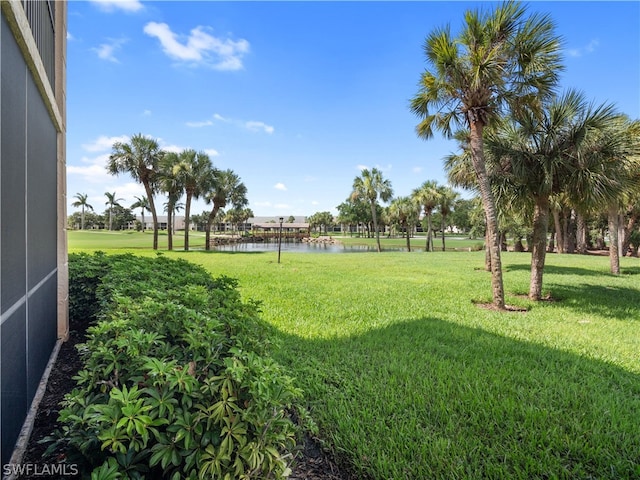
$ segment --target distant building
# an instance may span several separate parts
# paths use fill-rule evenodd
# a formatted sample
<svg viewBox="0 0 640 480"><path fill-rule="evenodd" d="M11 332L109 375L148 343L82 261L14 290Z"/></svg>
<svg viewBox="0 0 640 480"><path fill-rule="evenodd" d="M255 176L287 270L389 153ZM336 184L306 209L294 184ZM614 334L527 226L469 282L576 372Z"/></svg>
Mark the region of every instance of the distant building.
<svg viewBox="0 0 640 480"><path fill-rule="evenodd" d="M174 231L184 230L185 226L185 216L175 216L173 219L173 225ZM157 216L158 226L159 230L167 230L168 226L168 216ZM145 230L153 230L153 223L152 216L149 214L144 216L144 220ZM136 229L136 224L132 222L128 224L127 229ZM142 218L141 214L136 216L136 221L142 224ZM190 227L191 230L195 229L195 226L191 224Z"/></svg>
<svg viewBox="0 0 640 480"><path fill-rule="evenodd" d="M58 340L66 337L68 330L68 275L67 271L65 134L66 128L65 94L66 70L66 1L2 0L0 26L0 362L1 373L0 398L1 465L7 464L11 456L25 419Z"/></svg>

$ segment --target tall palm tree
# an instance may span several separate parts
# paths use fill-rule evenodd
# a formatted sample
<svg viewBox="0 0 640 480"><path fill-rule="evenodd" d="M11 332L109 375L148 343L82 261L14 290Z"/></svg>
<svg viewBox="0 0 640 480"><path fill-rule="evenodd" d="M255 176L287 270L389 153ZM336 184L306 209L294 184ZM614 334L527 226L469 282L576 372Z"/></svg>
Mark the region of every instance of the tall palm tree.
<svg viewBox="0 0 640 480"><path fill-rule="evenodd" d="M149 209L152 215L153 223L153 249L158 250L158 228L157 215L153 196L156 187L157 175L160 160L163 155L157 141L141 134L132 135L129 143L123 142L117 142L113 144L107 167L108 172L113 175L121 173L128 173L136 181L143 185L149 202Z"/></svg>
<svg viewBox="0 0 640 480"><path fill-rule="evenodd" d="M377 251L381 253L381 248L379 232L377 220L377 210L378 198L385 202L391 199L393 192L390 181L383 178L382 172L376 168L372 168L371 170L363 169L360 176L358 176L354 179L352 192L351 196L353 200L360 199L366 200L370 206L373 221L373 225L376 235Z"/></svg>
<svg viewBox="0 0 640 480"><path fill-rule="evenodd" d="M425 252L433 251L433 235L432 220L433 210L437 207L439 197L437 181L430 180L425 182L418 188L412 192L412 196L415 202L422 206L427 222L427 230Z"/></svg>
<svg viewBox="0 0 640 480"><path fill-rule="evenodd" d="M185 221L184 244L184 250L188 252L189 248L190 213L192 198L198 198L208 189L212 179L213 166L209 157L205 152L197 152L191 149L185 149L179 155L179 162L175 168L175 175L180 179L181 183L184 187L186 197L185 204Z"/></svg>
<svg viewBox="0 0 640 480"><path fill-rule="evenodd" d="M569 91L547 103L540 114L523 111L513 123L505 124L487 139L486 145L495 157L509 160L509 173L502 177L506 192L510 188L512 192L512 203L527 202L533 207L533 229L531 271L529 298L540 301L546 252L549 217L552 195L564 192L585 204L596 196L607 195L603 190L594 191L594 177L603 159L596 159L589 150L597 138L601 138L599 131L615 118L612 105L603 105L596 107L587 104L583 95L575 91ZM583 197L579 200L572 192L578 189ZM576 175L580 169L576 161L583 164L582 174ZM604 185L612 179L602 177Z"/></svg>
<svg viewBox="0 0 640 480"><path fill-rule="evenodd" d="M159 189L167 194L168 200L165 207L167 214L167 236L168 240L167 247L168 250L173 250L174 223L173 218L175 214L176 206L184 191L184 186L182 182L182 178L177 174L180 161L179 155L174 152L167 152L160 161L157 179Z"/></svg>
<svg viewBox="0 0 640 480"><path fill-rule="evenodd" d="M467 11L462 31L454 39L448 27L435 29L427 38L424 47L426 57L431 67L422 74L419 93L411 100L411 109L421 120L416 129L419 137L430 139L437 129L450 138L456 126L468 129L471 156L487 220L487 233L491 258L493 302L499 308L505 308L504 291L500 253L500 238L495 201L486 168L483 144L483 131L506 110L517 112L527 108L539 111L539 102L552 94L562 67L560 63L560 39L554 32L554 24L548 16L535 14L527 16L526 7L510 0L498 6L491 12Z"/></svg>
<svg viewBox="0 0 640 480"><path fill-rule="evenodd" d="M442 247L442 251L446 251L445 240L446 218L452 213L455 202L459 194L447 186L439 186L437 190L438 192L438 208L441 215Z"/></svg>
<svg viewBox="0 0 640 480"><path fill-rule="evenodd" d="M107 197L107 201L104 204L108 206L109 220L109 230L112 231L112 213L113 207L117 206L121 206L119 202L125 199L120 198L116 198L116 193L105 192L105 196Z"/></svg>
<svg viewBox="0 0 640 480"><path fill-rule="evenodd" d="M209 189L204 194L204 199L207 204L213 204L213 208L209 215L205 235L205 246L206 250L210 250L210 234L212 225L217 215L219 210L225 208L229 203L235 210L244 207L248 204L247 196L247 188L236 173L229 169L225 170L220 170L214 169L210 174L212 178L209 184Z"/></svg>
<svg viewBox="0 0 640 480"><path fill-rule="evenodd" d="M93 211L93 207L87 202L88 196L89 195L85 194L78 193L72 197L78 199L74 203L73 201L72 206L76 208L81 207L81 230L84 230L85 218L85 209Z"/></svg>
<svg viewBox="0 0 640 480"><path fill-rule="evenodd" d="M137 200L130 207L132 210L137 208L141 208L142 230L144 234L145 228L145 210L149 211L149 202L146 196L133 196Z"/></svg>
<svg viewBox="0 0 640 480"><path fill-rule="evenodd" d="M411 235L411 229L414 227L418 220L421 206L415 202L411 197L398 197L392 201L388 208L388 212L391 222L397 222L405 232L406 236L406 242L407 252L411 251L410 239Z"/></svg>

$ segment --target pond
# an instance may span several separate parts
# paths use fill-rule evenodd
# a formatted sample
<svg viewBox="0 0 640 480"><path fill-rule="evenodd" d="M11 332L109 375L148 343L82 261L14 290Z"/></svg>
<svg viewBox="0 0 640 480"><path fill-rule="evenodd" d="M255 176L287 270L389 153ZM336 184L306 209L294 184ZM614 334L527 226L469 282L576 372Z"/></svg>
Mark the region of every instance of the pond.
<svg viewBox="0 0 640 480"><path fill-rule="evenodd" d="M360 252L371 252L376 251L375 246L357 245L332 244L297 242L283 242L281 248L281 252L316 253L337 253ZM278 242L272 242L244 243L221 245L213 248L214 251L245 253L272 252L278 253ZM384 248L384 251L406 251L406 248Z"/></svg>

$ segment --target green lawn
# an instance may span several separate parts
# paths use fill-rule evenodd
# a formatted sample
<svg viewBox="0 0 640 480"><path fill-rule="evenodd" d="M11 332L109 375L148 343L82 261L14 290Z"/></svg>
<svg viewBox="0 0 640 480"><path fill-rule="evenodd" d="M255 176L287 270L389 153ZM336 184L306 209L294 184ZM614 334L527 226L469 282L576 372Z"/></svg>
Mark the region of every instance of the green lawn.
<svg viewBox="0 0 640 480"><path fill-rule="evenodd" d="M461 478L640 478L640 259L622 258L622 276L609 276L607 257L548 255L544 286L555 301L535 304L523 297L529 285L529 254L506 253L503 257L507 303L528 308L525 313L504 313L486 310L474 304L491 300L489 274L483 270L484 252L401 252L328 254L286 253L279 265L273 253L192 252L163 252L201 264L214 274L238 277L243 296L262 301L262 314L278 342L276 357L288 367L306 393L309 408L328 446L361 476L379 479ZM99 248L107 251L111 244L84 246L72 231L69 236L70 251ZM136 246L132 251L148 256L156 253Z"/></svg>

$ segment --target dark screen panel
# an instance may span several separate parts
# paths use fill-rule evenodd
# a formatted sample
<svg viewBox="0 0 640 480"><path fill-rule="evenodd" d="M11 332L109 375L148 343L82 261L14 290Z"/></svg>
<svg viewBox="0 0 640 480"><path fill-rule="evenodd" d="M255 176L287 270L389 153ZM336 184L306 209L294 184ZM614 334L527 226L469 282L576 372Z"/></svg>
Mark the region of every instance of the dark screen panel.
<svg viewBox="0 0 640 480"><path fill-rule="evenodd" d="M2 407L1 412L1 439L2 445L1 460L3 465L7 463L12 453L12 449L22 426L28 407L26 371L26 328L25 324L26 308L23 304L0 326L0 371L1 393L0 403Z"/></svg>
<svg viewBox="0 0 640 480"><path fill-rule="evenodd" d="M0 82L1 87L0 106L0 166L1 176L0 195L1 275L0 301L3 312L25 296L26 288L25 198L25 145L26 135L25 131L26 119L25 109L26 99L26 65L3 15L0 27L0 40L2 48L0 59Z"/></svg>
<svg viewBox="0 0 640 480"><path fill-rule="evenodd" d="M57 300L57 275L53 275L29 296L28 303L28 320L27 324L28 346L28 368L27 372L28 386L28 398L30 402L36 391L56 341L57 333L57 312L56 308Z"/></svg>
<svg viewBox="0 0 640 480"><path fill-rule="evenodd" d="M57 132L43 101L30 75L28 79L27 102L27 213L28 222L27 227L28 288L31 289L56 268L57 261Z"/></svg>

